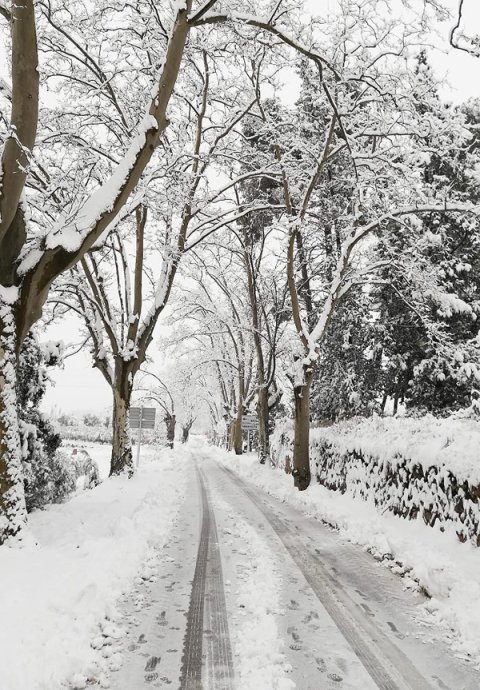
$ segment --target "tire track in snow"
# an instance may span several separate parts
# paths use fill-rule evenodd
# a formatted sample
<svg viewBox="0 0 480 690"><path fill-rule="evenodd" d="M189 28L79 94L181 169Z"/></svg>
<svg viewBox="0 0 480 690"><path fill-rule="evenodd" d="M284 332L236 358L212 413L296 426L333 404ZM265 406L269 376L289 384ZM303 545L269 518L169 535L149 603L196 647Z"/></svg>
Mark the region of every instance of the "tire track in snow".
<svg viewBox="0 0 480 690"><path fill-rule="evenodd" d="M428 690L431 686L412 664L403 652L394 645L365 615L329 573L322 563L319 557L299 542L298 533L281 520L264 502L258 500L259 496L244 480L227 468L219 466L247 496L264 515L292 558L303 574L308 583L367 671L380 690Z"/></svg>
<svg viewBox="0 0 480 690"><path fill-rule="evenodd" d="M180 682L180 690L204 690L208 688L222 690L233 690L233 663L228 628L222 570L215 518L210 502L204 476L200 469L196 466L202 501L202 521L197 559L192 586L192 591L188 613ZM202 663L205 657L204 669L206 677L202 683ZM206 643L204 652L204 638Z"/></svg>

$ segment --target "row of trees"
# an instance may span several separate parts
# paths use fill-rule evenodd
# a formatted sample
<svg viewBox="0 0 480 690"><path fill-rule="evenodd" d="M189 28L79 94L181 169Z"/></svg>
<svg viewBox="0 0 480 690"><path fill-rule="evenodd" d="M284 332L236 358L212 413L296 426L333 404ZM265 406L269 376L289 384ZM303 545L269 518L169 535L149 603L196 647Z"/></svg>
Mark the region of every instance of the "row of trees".
<svg viewBox="0 0 480 690"><path fill-rule="evenodd" d="M162 14L153 2L115 7L101 1L92 8L79 5L73 17L66 3L22 1L1 5L11 51L11 84L2 84L2 96L7 102L2 119L2 184L0 190L0 484L1 540L20 534L26 520L18 425L16 377L21 348L31 328L40 318L53 283L83 261L86 255L101 246L124 219L137 209L150 183L166 180L173 164L180 195L171 214L177 228L168 223L164 266L149 315L140 327L140 314L134 310L129 321L127 342L115 352L115 373L122 384L115 387L115 420L112 471L121 471L132 462L127 443L126 422L131 386L152 335L157 316L166 303L194 212L194 196L202 181L204 196L209 197L198 146L204 142L197 136L190 152L182 151L182 144L191 142L191 126L198 132L202 122L202 108L197 109L192 88L208 48L224 66L255 44L258 32L283 37L276 25L277 9L268 10L269 21L238 15L242 3L231 3L228 14L212 14L216 1L195 5L192 0L167 3ZM223 27L230 24L256 28L243 42L245 50L230 50L231 40ZM53 105L40 103L40 79L52 95ZM209 129L215 140L224 140L213 121ZM207 227L210 219L198 218L196 233ZM135 282L133 304L141 291ZM166 133L167 127L176 130L170 140ZM45 60L39 70L39 48ZM323 58L307 51L316 61ZM180 150L174 145L180 134ZM230 114L228 102L222 108Z"/></svg>
<svg viewBox="0 0 480 690"><path fill-rule="evenodd" d="M414 67L412 49L422 42L429 11L438 11L437 3L425 2L421 16L412 10L402 24L379 11L381 2L342 0L334 16L310 20L301 1L169 2L159 9L155 3L77 5L74 16L63 2L21 0L0 6L11 51L11 85L2 83L0 227L0 541L20 534L26 520L18 426L17 371L25 340L47 304L50 319L72 309L82 317L94 362L112 389L114 416L111 473L118 473L133 466L128 431L128 411L135 382L182 266L181 292L171 312L185 346L194 338L199 357L192 365L204 377L205 401L214 419L230 421L232 447L241 452L241 415L254 404L258 413L262 461L267 457L270 420L284 392L280 362L293 390L295 413L294 483L303 490L310 481L308 446L311 388L325 389L323 371L332 372L330 343L348 342L346 327L364 333L374 311L371 305L384 288L383 309L390 308L391 290L409 310L404 311L406 328L413 312L426 347L442 345L445 362L453 356L442 319L431 314L473 316L472 294L456 294L446 266L440 270L433 247L444 246L440 233L462 226L469 237L477 232L475 198L468 183L476 164L468 113L442 106L420 59ZM283 73L294 60L302 76L302 94L296 106L288 109L276 95ZM461 373L468 386L475 375L475 343L464 339L460 324L458 342L465 343ZM450 185L448 165L459 183ZM366 351L360 341L356 351L363 357Z"/></svg>
<svg viewBox="0 0 480 690"><path fill-rule="evenodd" d="M196 275L195 299L186 299L180 322L201 321L191 329L195 341L216 365L212 372L229 428L238 431L244 412L258 412L261 455L268 452L268 431L265 446L261 433L277 409L281 390L286 401L293 387L295 423L294 473L297 486L304 489L310 481L308 444L311 419L329 421L355 414L383 413L388 403L395 414L400 402L414 410L444 413L476 406L480 378L478 324L479 297L478 286L479 249L477 160L478 104L455 108L442 103L423 51L404 75L394 72L389 86L384 72L382 86L389 94L388 99L367 88L349 98L341 117L329 109L330 102L314 72L302 64L302 90L294 108L258 96L259 123L244 122L247 167L275 166L268 178L240 185L237 198L239 209L251 198L261 199L269 208L228 230L202 250L189 274ZM232 439L231 446L239 453L240 439ZM404 93L399 91L400 77L406 78ZM271 364L265 377L265 356Z"/></svg>

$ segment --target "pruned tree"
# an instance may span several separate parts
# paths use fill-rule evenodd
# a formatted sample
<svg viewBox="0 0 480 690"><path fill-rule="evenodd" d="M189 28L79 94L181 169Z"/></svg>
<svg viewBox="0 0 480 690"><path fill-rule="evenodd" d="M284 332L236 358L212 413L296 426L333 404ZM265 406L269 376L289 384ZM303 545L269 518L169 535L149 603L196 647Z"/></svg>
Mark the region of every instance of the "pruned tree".
<svg viewBox="0 0 480 690"><path fill-rule="evenodd" d="M150 99L140 120L136 119L136 109L131 109L132 118L126 117L112 87L112 75L107 75L94 55L90 55L79 36L89 17L81 13L76 36L62 28L64 7L60 6L60 21L56 21L51 2L39 3L38 9L42 14L42 48L46 44L64 57L67 72L82 63L102 89L92 91L95 97L108 99L108 107L117 110L125 135L122 139L108 121L100 124L110 132L105 138L107 149L98 153L110 161L104 174L97 174L98 166L78 167L78 175L70 175L71 165L67 166L62 179L53 180L34 153L39 122L39 84L37 26L33 0L20 0L8 6L2 1L0 18L9 22L11 30L11 62L12 86L1 90L11 92L11 112L2 120L9 124L2 134L0 208L0 479L1 542L20 533L26 521L18 443L18 426L16 410L15 373L21 346L33 324L39 319L53 282L61 275L75 266L95 245L102 242L122 216L122 212L155 153L169 123L167 112L183 59L189 34L192 30L229 23L251 29L253 36L259 31L285 42L318 60L322 57L302 47L300 39L290 37L277 23L277 7L267 1L258 16L238 15L236 2L231 12L214 15L215 0L194 6L193 0L173 4L166 8L163 22L157 8L150 6L150 13L156 16L161 58L158 63L150 60L146 72L152 74ZM130 71L122 80L130 86L136 81ZM117 11L111 5L102 3L99 12ZM51 41L52 32L63 35L62 41ZM59 69L54 78L63 80L64 71ZM81 102L72 106L88 112ZM131 54L140 54L133 44ZM58 205L63 206L61 216L57 214ZM70 138L77 138L77 132L71 131ZM73 180L75 189L67 189ZM148 29L142 36L149 39ZM141 65L136 74L143 74ZM129 6L125 12L136 11ZM89 31L96 30L90 23Z"/></svg>
<svg viewBox="0 0 480 690"><path fill-rule="evenodd" d="M194 372L208 373L219 400L218 407L227 426L228 446L238 454L242 454L242 417L250 408L255 395L255 359L244 276L235 271L235 258L230 249L217 242L205 245L189 257L189 262L185 269L193 287L184 287L176 311L179 327L176 340L183 343L187 353L192 351L188 344L195 344L196 358L190 361L190 376L194 379Z"/></svg>
<svg viewBox="0 0 480 690"><path fill-rule="evenodd" d="M232 74L237 76L235 59L247 63L260 44L267 44L274 71L277 60L284 61L287 49L312 61L321 73L323 88L331 110L331 126L324 142L325 157L318 155L311 178L313 191L336 144L351 151L353 142L380 138L370 131L362 134L361 117L351 134L342 110L355 106L355 113L372 112L366 101L376 102L391 86L370 76L377 69L381 55L391 52L389 47L379 47L386 32L379 26L368 59L374 58L369 70L365 61L356 70L338 59L337 47L344 45L348 22L329 24L337 44L327 57L318 46L329 45L322 22L297 22L302 2L269 0L255 2L234 0L226 7L215 0L199 3L189 0L166 3L161 10L153 3L128 3L120 7L101 1L91 11L82 5L74 15L66 2L20 0L1 4L0 20L9 22L12 84L0 87L7 104L0 122L2 141L0 211L0 541L21 533L26 521L18 440L16 370L21 346L34 323L38 321L54 281L83 261L92 272L87 254L102 244L115 228L136 206L131 200L149 166L164 172L163 154L169 146L167 127L189 103L182 99L181 90L174 94L181 69L195 69L194 62L185 59L194 48L200 32L207 49L223 55L225 66L232 59ZM191 205L188 215L196 215L194 246L217 228L238 217L234 196L227 208L229 182L216 196L225 203L215 222L210 211L207 217ZM59 108L39 107L39 74L36 12L39 17L40 49L50 56L45 62L46 76L58 93ZM297 332L311 362L321 333L314 327L311 339L305 335L295 300L294 274L288 276ZM305 204L288 209L290 241L295 246L312 194L308 189L303 193ZM200 149L197 172L191 175L192 163L188 161L189 190L201 174ZM345 263L361 237L357 234L342 251ZM112 26L112 45L102 39L101 26ZM287 159L281 144L276 162L281 171ZM284 185L286 202L295 198L290 184ZM394 118L390 118L390 142L395 133ZM188 193L179 207L189 209ZM109 21L122 12L123 22ZM245 214L260 210L255 203ZM372 0L372 16L376 17L376 3ZM238 47L232 50L232 34ZM59 96L65 86L65 101ZM144 106L140 117L138 103Z"/></svg>
<svg viewBox="0 0 480 690"><path fill-rule="evenodd" d="M111 475L132 467L132 456L128 431L128 412L136 375L145 362L156 325L168 302L178 268L184 254L233 220L236 214L245 217L254 213L259 204L254 200L239 211L229 198L238 183L268 174L268 169L255 169L232 176L228 183L214 186L210 181L220 160L235 156L238 130L255 101L255 94L247 88L219 94L222 66L202 49L186 58L192 65L193 76L179 79L188 108L170 128L176 137L163 154L164 171L155 171L124 208L121 219L101 248L94 247L72 271L73 279L67 277L57 284L53 299L56 303L75 310L83 318L95 365L102 373L113 392L113 435ZM133 271L129 265L129 253L133 253Z"/></svg>
<svg viewBox="0 0 480 690"><path fill-rule="evenodd" d="M297 338L293 348L290 375L293 386L295 411L294 482L299 489L306 489L310 482L309 452L310 398L312 383L326 338L339 305L352 288L369 280L383 264L365 253L366 239L375 237L376 241L385 233L408 231L414 217L434 211L476 213L476 208L453 195L450 202L445 195L441 203L429 196L427 189L418 185L418 171L422 153L431 147L430 130L422 129L422 118L414 109L415 77L399 63L380 66L390 49L401 56L409 40L406 33L399 39L383 18L364 27L361 21L361 8L354 3L340 4L340 27L357 18L362 29L358 37L350 35L348 45L342 40L342 31L332 33L333 48L341 57L339 70L345 77L339 81L320 72L317 76L318 121L323 129L317 138L304 135L297 122L305 119L301 110L277 109L273 112L259 93L258 107L263 124L263 137L273 142L271 155L276 159L281 176L284 212L278 223L284 230L287 244L285 267L291 306L292 322ZM331 241L319 241L326 228L333 232ZM464 133L459 130L455 146L464 146ZM379 38L385 29L393 44ZM360 81L347 77L352 73L363 73ZM342 191L332 195L332 184Z"/></svg>
<svg viewBox="0 0 480 690"><path fill-rule="evenodd" d="M145 114L115 170L104 184L87 196L73 217L64 216L52 227L49 219L45 218L46 233L33 233L28 221L28 202L24 193L37 135L39 94L38 47L34 4L32 0L22 0L10 6L12 87L10 127L1 152L0 227L0 508L1 516L0 541L19 534L26 520L18 442L18 432L15 371L21 346L33 324L39 319L53 281L80 261L116 220L150 160L168 123L166 112L179 70L189 29L188 16L192 4L189 0L177 10L154 93Z"/></svg>

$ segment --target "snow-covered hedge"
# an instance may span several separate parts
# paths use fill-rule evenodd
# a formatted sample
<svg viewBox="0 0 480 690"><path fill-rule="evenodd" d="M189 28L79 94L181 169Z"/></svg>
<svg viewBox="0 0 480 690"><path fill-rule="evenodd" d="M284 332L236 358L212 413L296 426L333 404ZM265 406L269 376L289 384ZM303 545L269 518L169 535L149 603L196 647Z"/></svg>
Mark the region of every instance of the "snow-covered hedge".
<svg viewBox="0 0 480 690"><path fill-rule="evenodd" d="M474 420L453 418L443 419L426 416L421 418L383 418L357 419L328 427L312 429L310 443L312 470L320 483L329 489L353 495L374 503L380 512L389 511L404 518L422 519L426 524L444 529L454 529L461 541L470 540L480 547L480 423ZM292 453L293 433L291 427L285 427L273 435L272 446L275 459L282 465L287 465Z"/></svg>
<svg viewBox="0 0 480 690"><path fill-rule="evenodd" d="M89 426L84 424L62 425L57 422L56 427L59 434L62 440L108 444L111 445L112 441L112 428L103 426ZM154 444L163 442L165 439L165 434L163 428L152 431L144 429L142 432L142 444ZM131 433L133 442L135 442L137 437L137 431L132 429Z"/></svg>
<svg viewBox="0 0 480 690"><path fill-rule="evenodd" d="M58 432L63 440L68 440L85 441L98 443L111 444L112 440L112 429L102 426L90 426L80 423L68 426L57 424Z"/></svg>

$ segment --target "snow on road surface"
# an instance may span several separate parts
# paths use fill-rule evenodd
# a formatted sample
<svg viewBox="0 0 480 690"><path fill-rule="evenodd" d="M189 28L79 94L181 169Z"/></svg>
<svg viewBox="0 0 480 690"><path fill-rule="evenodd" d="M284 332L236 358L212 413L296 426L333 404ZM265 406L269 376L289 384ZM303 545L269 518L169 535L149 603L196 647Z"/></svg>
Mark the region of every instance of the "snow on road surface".
<svg viewBox="0 0 480 690"><path fill-rule="evenodd" d="M224 466L232 462L232 456L205 446L190 446L193 460L182 457L189 478L185 503L167 555L158 564L158 581L140 586L123 610L129 633L123 641L123 667L110 678L115 689L156 687L276 690L320 690L324 688L420 690L434 689L473 690L480 688L480 674L474 665L456 657L443 638L443 630L425 619L423 594L404 590L402 580L380 565L366 551L339 538L338 533L244 481ZM216 597L222 600L218 613L211 615L212 601ZM199 581L204 592L204 607L198 606ZM205 536L205 519L216 527ZM220 581L224 589L223 596L217 597ZM206 581L198 578L199 570L207 574ZM141 609L138 598L148 604Z"/></svg>
<svg viewBox="0 0 480 690"><path fill-rule="evenodd" d="M256 486L304 513L336 528L342 538L366 548L395 573L404 575L402 584L417 589L419 585L430 597L424 601L422 614L426 625L441 624L455 654L471 659L480 669L480 549L469 543L460 543L453 530L443 532L439 529L427 526L420 520L406 520L387 512L380 513L374 503L330 490L314 482L306 492L292 491L293 478L282 471L261 466L253 455L237 458L213 448L211 455L249 481L254 482Z"/></svg>
<svg viewBox="0 0 480 690"><path fill-rule="evenodd" d="M196 441L176 452L162 451L156 461L145 463L134 480L114 479L68 503L33 515L32 532L42 545L21 550L3 550L0 565L2 625L0 629L0 690L59 690L63 688L108 687L117 690L170 687L185 690L333 690L479 690L480 673L472 663L456 657L435 620L425 615L425 596L403 588L404 581L382 566L359 546L342 539L337 532L244 479L244 474L263 482L270 475L249 458L238 458ZM270 471L271 487L281 481Z"/></svg>
<svg viewBox="0 0 480 690"><path fill-rule="evenodd" d="M71 679L74 687L83 688L90 677L100 680L107 687L105 671L120 664L120 657L109 654L112 642L123 635L116 604L121 594L132 587L134 578L150 578L155 553L162 548L169 534L184 495L185 474L172 453L164 452L156 461L145 465L134 479L113 478L61 505L54 505L30 515L31 545L21 549L1 548L0 556L0 690L55 690Z"/></svg>

